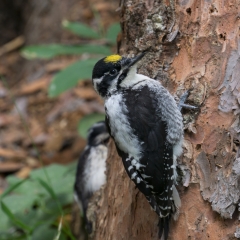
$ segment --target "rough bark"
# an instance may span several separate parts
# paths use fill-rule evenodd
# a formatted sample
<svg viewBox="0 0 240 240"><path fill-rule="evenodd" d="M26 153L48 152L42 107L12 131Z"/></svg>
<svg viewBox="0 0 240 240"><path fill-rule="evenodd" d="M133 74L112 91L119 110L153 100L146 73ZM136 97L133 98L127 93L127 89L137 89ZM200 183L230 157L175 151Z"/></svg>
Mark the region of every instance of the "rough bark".
<svg viewBox="0 0 240 240"><path fill-rule="evenodd" d="M179 189L182 201L182 205L178 222L171 222L170 240L202 239L221 240L240 238L240 231L238 227L238 220L239 216L238 207L240 195L239 185L240 169L240 153L239 149L240 133L239 107L240 101L240 69L239 10L240 2L236 0L229 1L211 0L206 1L188 0L180 0L176 2L170 0L158 1L151 1L127 0L122 2L121 12L123 35L120 54L136 54L148 48L149 52L140 66L139 72L158 80L174 94L179 95L186 89L193 88L189 99L189 103L200 106L200 111L184 112L185 136L183 156L178 159L180 178ZM117 154L113 143L111 143L108 161L107 179L108 183L93 200L94 211L89 211L89 215L95 216L95 230L91 238L95 240L144 239L157 239L157 216L151 209L145 198L135 187L124 171L121 160Z"/></svg>

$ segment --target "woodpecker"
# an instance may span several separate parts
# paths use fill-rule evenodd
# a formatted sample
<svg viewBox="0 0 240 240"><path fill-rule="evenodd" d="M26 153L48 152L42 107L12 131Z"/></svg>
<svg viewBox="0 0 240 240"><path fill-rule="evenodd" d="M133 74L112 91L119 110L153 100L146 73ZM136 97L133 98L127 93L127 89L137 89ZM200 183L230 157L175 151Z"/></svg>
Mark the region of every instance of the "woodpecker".
<svg viewBox="0 0 240 240"><path fill-rule="evenodd" d="M110 55L100 60L95 64L92 75L92 82L94 87L97 92L105 101L106 122L109 132L115 143L117 151L121 158L125 169L129 177L135 184L139 190L143 193L153 209L159 217L159 237L167 240L169 229L169 222L172 216L176 220L178 216L181 201L176 186L176 158L182 154L183 130L183 121L180 109L187 106L184 102L180 101L180 106L178 106L172 95L157 81L141 74L137 74L137 63L144 57L145 51L137 56L132 58L128 58L117 55ZM183 98L186 99L186 93Z"/></svg>
<svg viewBox="0 0 240 240"><path fill-rule="evenodd" d="M87 141L87 145L84 150L79 159L77 168L76 177L74 188L74 197L79 206L83 216L85 227L88 233L91 233L92 229L92 223L88 221L86 214L89 201L95 191L99 190L101 186L105 184L106 180L106 176L105 172L106 168L106 162L108 151L107 144L110 137L106 127L105 122L101 121L101 122L96 123L89 129L88 134Z"/></svg>

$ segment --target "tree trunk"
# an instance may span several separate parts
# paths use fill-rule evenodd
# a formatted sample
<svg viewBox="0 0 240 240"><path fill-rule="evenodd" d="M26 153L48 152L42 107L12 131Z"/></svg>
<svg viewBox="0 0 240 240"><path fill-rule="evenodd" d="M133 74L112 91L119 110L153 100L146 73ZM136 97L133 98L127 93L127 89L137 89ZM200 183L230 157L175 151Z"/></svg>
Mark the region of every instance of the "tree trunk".
<svg viewBox="0 0 240 240"><path fill-rule="evenodd" d="M240 238L240 226L238 229L238 220L239 216L238 207L240 192L238 184L240 173L240 153L239 149L240 133L239 109L240 97L240 69L239 10L240 2L236 0L229 1L211 0L180 0L176 2L170 0L156 1L122 0L121 13L123 34L120 53L126 55L132 53L136 54L148 48L148 53L142 62L139 72L160 81L172 94L180 96L186 89L192 89L188 103L199 106L199 111L184 111L185 136L183 156L178 159L180 182L178 186L182 202L178 222L171 221L169 240L203 239L220 240ZM132 181L127 177L121 160L118 156L113 141L109 146L110 151L108 160L107 179L107 184L93 200L94 211L88 211L89 216L95 219L95 230L91 238L95 240L140 240L157 239L158 228L157 230L158 217L151 209L143 194L136 189Z"/></svg>

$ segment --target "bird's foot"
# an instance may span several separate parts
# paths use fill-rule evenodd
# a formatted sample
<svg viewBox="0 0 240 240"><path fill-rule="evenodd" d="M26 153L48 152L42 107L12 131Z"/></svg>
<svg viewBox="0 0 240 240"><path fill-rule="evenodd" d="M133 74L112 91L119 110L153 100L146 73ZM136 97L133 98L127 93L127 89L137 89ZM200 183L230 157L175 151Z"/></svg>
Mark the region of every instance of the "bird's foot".
<svg viewBox="0 0 240 240"><path fill-rule="evenodd" d="M194 109L198 109L198 107L187 104L185 104L185 102L189 95L190 91L191 90L187 90L180 98L178 103L178 107L181 112L182 108L192 109L196 110Z"/></svg>

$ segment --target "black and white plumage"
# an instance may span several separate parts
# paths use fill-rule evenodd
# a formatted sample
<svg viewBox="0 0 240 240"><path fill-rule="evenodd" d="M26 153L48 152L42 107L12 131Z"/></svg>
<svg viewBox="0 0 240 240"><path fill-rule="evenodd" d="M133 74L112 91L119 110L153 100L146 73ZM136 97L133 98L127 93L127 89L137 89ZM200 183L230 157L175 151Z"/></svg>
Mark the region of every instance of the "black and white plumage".
<svg viewBox="0 0 240 240"><path fill-rule="evenodd" d="M91 233L92 228L92 224L88 220L86 214L87 209L89 200L92 196L95 191L99 190L102 185L106 183L106 176L105 172L106 168L106 161L108 152L107 145L110 137L106 127L105 122L102 121L95 124L89 129L88 134L88 140L87 145L84 150L79 159L78 163L75 183L74 188L74 195L75 199L79 206L83 215L85 227L88 233Z"/></svg>
<svg viewBox="0 0 240 240"><path fill-rule="evenodd" d="M162 235L165 240L168 238L169 226L169 221L172 215L176 220L181 202L177 191L175 187L176 175L176 158L182 153L183 129L182 116L178 107L173 97L159 82L141 74L136 73L137 62L145 55L143 53L134 58L125 58L118 55L112 55L102 59L97 62L93 70L93 83L95 90L105 99L106 123L109 128L110 134L114 139L118 153L121 157L127 174L145 196L154 210L159 215L159 239Z"/></svg>

